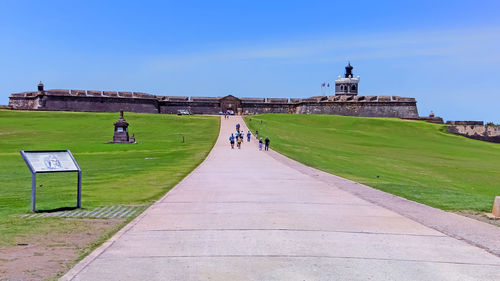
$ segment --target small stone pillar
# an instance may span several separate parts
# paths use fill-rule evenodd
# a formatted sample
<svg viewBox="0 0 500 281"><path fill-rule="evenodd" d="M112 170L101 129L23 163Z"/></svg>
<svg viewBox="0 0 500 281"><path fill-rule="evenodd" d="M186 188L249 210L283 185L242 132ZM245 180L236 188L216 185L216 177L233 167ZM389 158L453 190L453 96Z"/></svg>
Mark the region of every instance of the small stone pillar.
<svg viewBox="0 0 500 281"><path fill-rule="evenodd" d="M496 217L500 217L500 196L496 196L494 202L492 210L492 214Z"/></svg>

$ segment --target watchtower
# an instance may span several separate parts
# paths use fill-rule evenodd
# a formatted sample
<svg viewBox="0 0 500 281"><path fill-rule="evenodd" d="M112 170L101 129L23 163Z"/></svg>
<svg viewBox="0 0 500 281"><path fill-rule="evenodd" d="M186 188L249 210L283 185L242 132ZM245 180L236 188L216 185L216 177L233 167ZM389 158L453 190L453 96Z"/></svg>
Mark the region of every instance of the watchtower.
<svg viewBox="0 0 500 281"><path fill-rule="evenodd" d="M336 96L343 95L347 95L354 96L358 94L358 86L360 79L358 75L355 79L352 71L353 67L351 66L349 61L349 63L345 68L345 76L343 79L340 75L336 81L335 79L335 94Z"/></svg>
<svg viewBox="0 0 500 281"><path fill-rule="evenodd" d="M38 91L39 92L43 92L44 90L44 84L40 81L37 87Z"/></svg>

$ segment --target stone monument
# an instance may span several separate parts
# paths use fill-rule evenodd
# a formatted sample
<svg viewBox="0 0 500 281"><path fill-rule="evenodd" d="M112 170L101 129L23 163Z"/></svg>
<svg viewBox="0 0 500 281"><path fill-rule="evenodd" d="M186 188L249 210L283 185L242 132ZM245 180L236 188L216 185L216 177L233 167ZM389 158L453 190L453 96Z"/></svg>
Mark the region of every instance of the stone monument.
<svg viewBox="0 0 500 281"><path fill-rule="evenodd" d="M136 136L129 137L129 135L128 128L129 124L124 118L123 110L121 110L120 113L120 118L115 122L114 123L114 130L113 141L108 143L130 144L136 144L135 137Z"/></svg>

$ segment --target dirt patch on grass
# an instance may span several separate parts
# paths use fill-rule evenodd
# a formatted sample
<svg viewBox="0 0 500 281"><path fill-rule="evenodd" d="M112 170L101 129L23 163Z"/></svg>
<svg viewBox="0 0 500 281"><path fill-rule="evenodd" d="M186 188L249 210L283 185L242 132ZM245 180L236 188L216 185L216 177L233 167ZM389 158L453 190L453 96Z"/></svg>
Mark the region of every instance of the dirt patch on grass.
<svg viewBox="0 0 500 281"><path fill-rule="evenodd" d="M0 281L37 280L51 280L58 277L68 270L84 255L93 249L96 244L102 242L102 238L119 227L125 221L122 219L62 219L60 229L55 230L49 234L33 234L16 237L16 245L4 246L0 248Z"/></svg>
<svg viewBox="0 0 500 281"><path fill-rule="evenodd" d="M455 211L454 213L464 216L481 221L487 223L500 227L500 219L492 219L488 218L484 212L474 211L469 210L465 210L463 211Z"/></svg>

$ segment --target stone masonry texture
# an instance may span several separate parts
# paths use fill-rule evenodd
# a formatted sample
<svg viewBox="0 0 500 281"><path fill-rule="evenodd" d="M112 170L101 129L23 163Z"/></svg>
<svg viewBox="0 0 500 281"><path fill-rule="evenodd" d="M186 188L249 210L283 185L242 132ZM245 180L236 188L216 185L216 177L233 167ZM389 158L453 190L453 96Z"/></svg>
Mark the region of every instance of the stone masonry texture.
<svg viewBox="0 0 500 281"><path fill-rule="evenodd" d="M383 96L379 97L373 96L338 96L334 97L322 96L302 99L274 98L238 98L230 95L225 97L189 97L156 96L145 93L131 92L124 92L73 90L61 90L57 89L34 92L10 94L9 107L18 110L74 111L85 112L117 112L121 110L129 112L148 113L177 114L178 110L186 110L193 114L216 114L230 110L244 114L277 113L308 114L330 114L352 116L375 117L419 118L415 99L395 96Z"/></svg>

